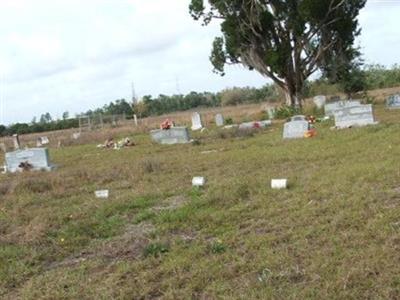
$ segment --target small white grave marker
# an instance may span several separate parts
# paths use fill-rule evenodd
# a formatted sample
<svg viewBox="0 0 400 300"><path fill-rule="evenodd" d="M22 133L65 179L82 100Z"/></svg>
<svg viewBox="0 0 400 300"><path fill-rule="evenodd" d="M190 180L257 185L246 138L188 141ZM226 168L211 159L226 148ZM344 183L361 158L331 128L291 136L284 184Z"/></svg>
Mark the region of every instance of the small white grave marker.
<svg viewBox="0 0 400 300"><path fill-rule="evenodd" d="M205 182L205 178L203 177L193 177L192 182L192 186L197 187L199 187L204 186Z"/></svg>
<svg viewBox="0 0 400 300"><path fill-rule="evenodd" d="M271 182L271 188L274 189L286 189L287 187L287 179L272 179Z"/></svg>
<svg viewBox="0 0 400 300"><path fill-rule="evenodd" d="M109 190L97 190L99 191L95 191L95 194L96 198L100 198L105 199L109 197Z"/></svg>

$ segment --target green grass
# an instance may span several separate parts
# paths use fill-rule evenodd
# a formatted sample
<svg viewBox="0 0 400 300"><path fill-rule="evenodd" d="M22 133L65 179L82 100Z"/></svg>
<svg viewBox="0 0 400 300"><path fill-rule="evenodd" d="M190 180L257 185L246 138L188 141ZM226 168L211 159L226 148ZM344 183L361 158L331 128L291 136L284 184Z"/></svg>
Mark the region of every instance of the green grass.
<svg viewBox="0 0 400 300"><path fill-rule="evenodd" d="M118 151L95 148L97 141L92 144L50 150L52 161L60 167L53 173L30 173L14 175L0 175L0 298L11 299L270 299L400 299L399 251L400 247L400 111L386 111L380 105L377 109L378 126L336 131L329 130L331 123L317 124L318 136L314 138L288 141L282 140L282 124L277 124L269 129L253 134L220 133L215 129L194 135L201 142L197 145L153 145L147 135L134 136L138 146ZM271 178L289 178L290 189L272 191L269 186ZM206 176L207 184L203 189L191 189L192 176ZM96 189L110 189L110 198L106 200L94 198ZM203 154L206 150L218 150Z"/></svg>

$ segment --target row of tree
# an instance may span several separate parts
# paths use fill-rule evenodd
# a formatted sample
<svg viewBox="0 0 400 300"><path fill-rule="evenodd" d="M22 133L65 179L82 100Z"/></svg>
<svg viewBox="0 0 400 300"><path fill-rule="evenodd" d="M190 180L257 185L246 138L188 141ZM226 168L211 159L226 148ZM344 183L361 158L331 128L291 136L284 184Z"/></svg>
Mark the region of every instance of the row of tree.
<svg viewBox="0 0 400 300"><path fill-rule="evenodd" d="M135 113L140 117L145 117L155 115L160 115L171 112L188 110L198 107L213 107L265 102L278 102L284 99L281 89L275 84L268 84L260 88L249 87L239 88L237 87L225 89L217 93L205 92L200 93L194 92L184 95L161 95L157 97L148 96L144 96L142 101L135 105L133 105L124 99L117 100L97 109L86 111L83 115L95 116L100 114L104 116L111 115L125 115L128 119ZM333 84L327 79L322 78L314 81L307 81L304 86L303 93L304 97L310 97L321 94L330 95L347 92L351 93L363 90L367 90L392 87L400 85L400 65L395 65L389 69L381 65L369 65L361 69L358 75L351 78L344 84ZM55 119L48 113L42 114L37 120L36 116L30 123L18 123L8 126L0 125L0 136L4 136L11 135L16 133L20 134L33 133L72 128L79 128L79 122L77 118L70 118L68 112L64 112L61 119Z"/></svg>

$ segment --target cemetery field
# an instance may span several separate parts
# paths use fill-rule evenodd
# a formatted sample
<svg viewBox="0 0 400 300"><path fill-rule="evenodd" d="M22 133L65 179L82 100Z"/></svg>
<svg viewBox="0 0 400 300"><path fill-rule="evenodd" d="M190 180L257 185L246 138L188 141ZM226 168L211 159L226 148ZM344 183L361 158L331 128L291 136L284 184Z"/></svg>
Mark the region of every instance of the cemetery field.
<svg viewBox="0 0 400 300"><path fill-rule="evenodd" d="M130 136L137 145L119 150L95 148L102 140L91 140L84 144L50 148L51 161L59 167L52 173L26 173L0 176L0 299L311 299L400 299L400 133L400 110L386 110L382 104L374 107L379 125L342 130L329 130L334 121L316 124L318 135L311 139L282 140L282 123L274 123L270 128L253 132L211 128L203 133L197 132L192 135L196 143L180 145L155 145L147 133L138 133ZM270 183L271 178L288 178L288 190L271 190ZM193 176L204 176L207 180L204 188L192 189L191 182ZM96 199L94 191L109 188L109 199Z"/></svg>

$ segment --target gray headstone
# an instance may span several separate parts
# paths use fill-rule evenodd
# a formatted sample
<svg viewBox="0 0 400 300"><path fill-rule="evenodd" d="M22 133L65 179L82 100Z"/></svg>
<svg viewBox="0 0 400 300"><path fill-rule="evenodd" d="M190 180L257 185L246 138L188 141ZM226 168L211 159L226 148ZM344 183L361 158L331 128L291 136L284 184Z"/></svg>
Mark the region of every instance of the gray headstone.
<svg viewBox="0 0 400 300"><path fill-rule="evenodd" d="M329 116L333 116L335 111L340 109L352 107L359 106L361 105L360 101L356 100L348 100L346 101L339 101L331 103L326 104L325 107L325 115Z"/></svg>
<svg viewBox="0 0 400 300"><path fill-rule="evenodd" d="M373 125L377 124L374 119L372 105L359 105L361 106L350 107L346 107L339 110L334 110L335 123L336 128L347 128L355 126Z"/></svg>
<svg viewBox="0 0 400 300"><path fill-rule="evenodd" d="M159 130L153 130L150 132L152 140L158 143L165 144L177 144L186 143L190 142L190 138L188 129L185 127L173 127L167 130L157 129Z"/></svg>
<svg viewBox="0 0 400 300"><path fill-rule="evenodd" d="M284 139L299 138L303 138L305 134L308 130L309 129L309 125L307 121L303 120L294 120L284 124L283 137Z"/></svg>
<svg viewBox="0 0 400 300"><path fill-rule="evenodd" d="M224 119L222 115L223 114L217 114L215 117L215 122L218 127L220 127L224 125Z"/></svg>
<svg viewBox="0 0 400 300"><path fill-rule="evenodd" d="M18 134L14 134L12 137L13 139L14 149L16 150L20 149L20 143Z"/></svg>
<svg viewBox="0 0 400 300"><path fill-rule="evenodd" d="M54 165L51 165L49 157L49 153L47 148L30 148L23 150L18 150L11 152L5 154L6 165L8 171L13 173L18 171L22 171L21 165L26 163L30 165L32 170L36 171L39 170L44 170L49 171L54 169Z"/></svg>
<svg viewBox="0 0 400 300"><path fill-rule="evenodd" d="M386 100L386 104L387 108L394 109L399 109L400 107L400 94L395 94L397 95L392 95L387 98Z"/></svg>
<svg viewBox="0 0 400 300"><path fill-rule="evenodd" d="M202 129L203 128L200 114L197 112L196 112L192 114L192 126L191 128L193 131Z"/></svg>
<svg viewBox="0 0 400 300"><path fill-rule="evenodd" d="M275 118L276 109L274 108L267 108L267 111L269 119L272 120Z"/></svg>
<svg viewBox="0 0 400 300"><path fill-rule="evenodd" d="M294 115L296 116L292 116L290 120L293 121L307 121L306 117L303 115Z"/></svg>
<svg viewBox="0 0 400 300"><path fill-rule="evenodd" d="M269 120L266 120L262 121L257 121L241 123L239 126L239 129L249 129L264 128L271 125L273 123Z"/></svg>
<svg viewBox="0 0 400 300"><path fill-rule="evenodd" d="M319 96L315 96L313 99L314 104L318 107L316 108L322 109L326 103L326 96L322 95L317 95Z"/></svg>

